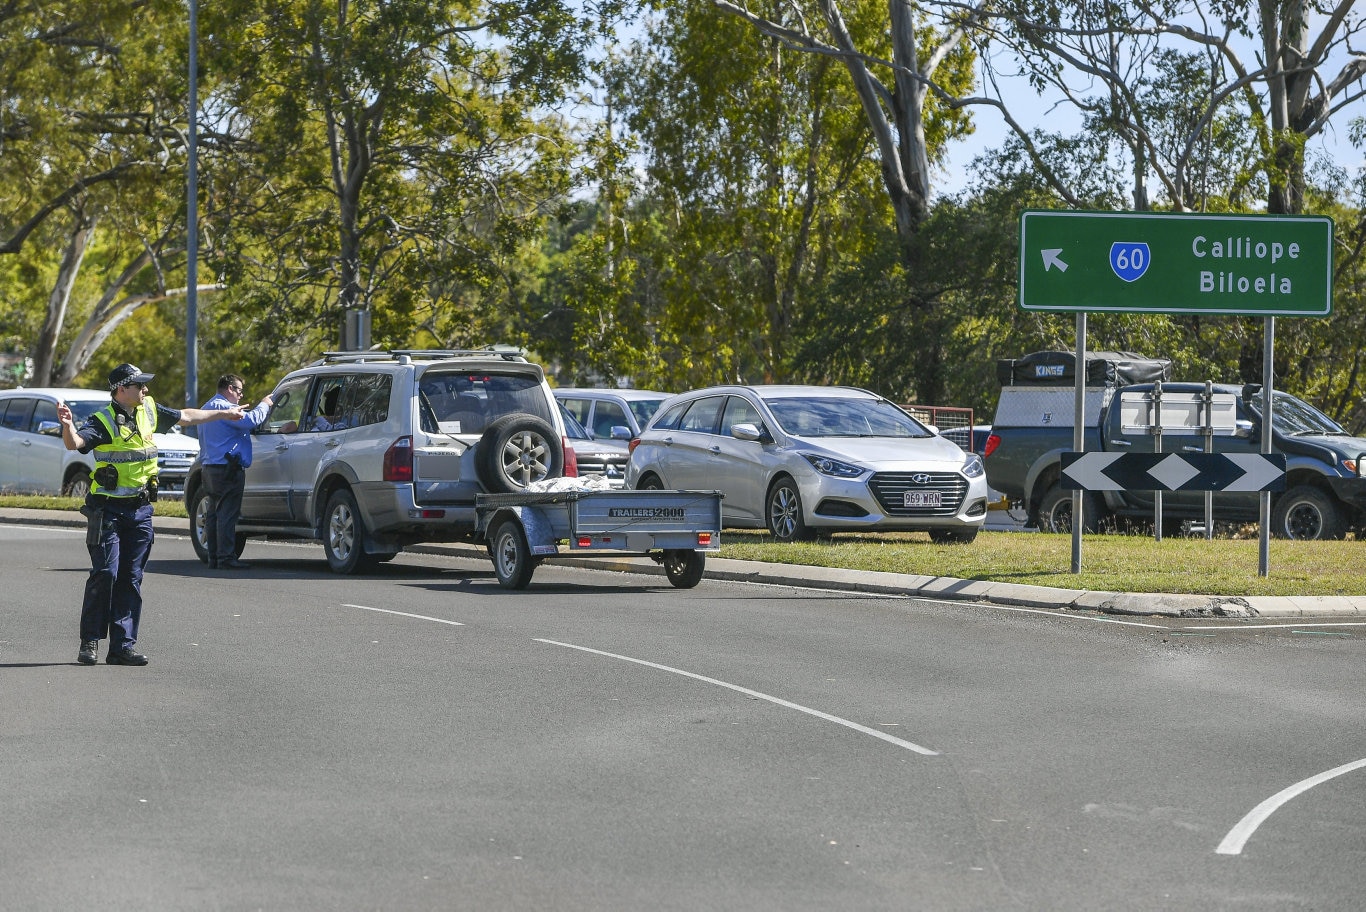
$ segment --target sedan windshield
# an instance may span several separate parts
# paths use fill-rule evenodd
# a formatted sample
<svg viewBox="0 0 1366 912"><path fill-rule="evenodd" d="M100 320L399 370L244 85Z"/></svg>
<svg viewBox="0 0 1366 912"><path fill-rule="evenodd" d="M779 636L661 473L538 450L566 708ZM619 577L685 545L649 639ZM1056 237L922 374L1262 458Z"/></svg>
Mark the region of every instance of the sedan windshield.
<svg viewBox="0 0 1366 912"><path fill-rule="evenodd" d="M782 429L789 434L802 437L907 437L920 438L932 436L926 427L884 400L871 399L802 397L766 399L766 403Z"/></svg>
<svg viewBox="0 0 1366 912"><path fill-rule="evenodd" d="M1287 436L1306 435L1346 435L1345 431L1338 424L1310 405L1286 393L1276 392L1274 399L1274 426L1277 432ZM1263 395L1259 392L1252 396L1248 403L1249 407L1260 417L1263 409Z"/></svg>

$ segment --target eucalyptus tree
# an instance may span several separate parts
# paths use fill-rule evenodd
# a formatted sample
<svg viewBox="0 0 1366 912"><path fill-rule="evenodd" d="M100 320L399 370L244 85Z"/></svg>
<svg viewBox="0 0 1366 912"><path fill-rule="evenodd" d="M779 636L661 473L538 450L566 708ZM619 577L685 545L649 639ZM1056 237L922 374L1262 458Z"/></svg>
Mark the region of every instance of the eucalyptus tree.
<svg viewBox="0 0 1366 912"><path fill-rule="evenodd" d="M341 313L358 309L374 313L376 339L404 345L416 333L439 345L468 344L480 335L481 320L508 327L504 309L515 304L522 249L539 228L548 206L568 190L572 147L565 124L552 110L583 73L584 53L597 18L579 18L559 0L484 2L447 0L230 0L218 6L214 21L242 38L214 49L207 64L230 71L228 106L239 129L254 142L250 160L222 165L253 185L263 204L250 212L233 214L232 270L248 275L252 306L269 309L279 327L331 334Z"/></svg>
<svg viewBox="0 0 1366 912"><path fill-rule="evenodd" d="M174 263L183 247L182 194L184 69L175 67L185 36L183 7L171 0L54 0L43 3L11 3L0 8L0 254L17 260L25 282L7 283L3 303L35 363L33 383L70 383L90 361L101 342L139 307L174 294Z"/></svg>
<svg viewBox="0 0 1366 912"><path fill-rule="evenodd" d="M915 230L929 205L928 172L947 141L970 128L965 117L931 102L918 108L914 128L907 116L900 123L922 141L922 155L896 159L925 172L908 183L899 170L895 197L886 191L887 167L879 162L879 135L870 126L858 90L839 58L793 48L790 36L817 13L815 5L772 5L762 31L727 8L686 2L665 5L627 61L633 72L628 121L643 151L652 243L640 278L659 303L656 337L670 373L658 383L673 386L725 380L787 380L805 369L795 361L800 342L793 332L827 271L869 254L883 225L905 224L898 274L918 251ZM862 3L851 6L842 33L885 57L892 52L877 5ZM970 78L970 56L959 44L944 60L940 75L961 85Z"/></svg>

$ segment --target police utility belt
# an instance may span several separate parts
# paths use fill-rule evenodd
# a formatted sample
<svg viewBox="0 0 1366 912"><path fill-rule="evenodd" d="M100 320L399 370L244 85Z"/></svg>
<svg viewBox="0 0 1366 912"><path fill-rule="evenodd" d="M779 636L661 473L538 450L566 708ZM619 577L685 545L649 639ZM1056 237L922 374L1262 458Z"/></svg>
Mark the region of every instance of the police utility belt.
<svg viewBox="0 0 1366 912"><path fill-rule="evenodd" d="M113 506L122 507L147 505L158 500L158 476L152 476L143 487L134 494L119 496L97 493L87 495L88 503L96 507Z"/></svg>

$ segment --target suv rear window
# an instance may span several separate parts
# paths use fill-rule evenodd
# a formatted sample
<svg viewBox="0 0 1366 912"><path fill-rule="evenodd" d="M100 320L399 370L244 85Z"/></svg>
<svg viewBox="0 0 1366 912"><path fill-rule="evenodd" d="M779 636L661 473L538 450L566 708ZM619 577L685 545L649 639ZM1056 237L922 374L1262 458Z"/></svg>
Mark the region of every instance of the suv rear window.
<svg viewBox="0 0 1366 912"><path fill-rule="evenodd" d="M489 424L509 414L527 413L554 425L541 381L535 376L519 374L492 374L481 372L428 371L422 375L419 385L423 406L421 410L423 431L453 434L482 434Z"/></svg>

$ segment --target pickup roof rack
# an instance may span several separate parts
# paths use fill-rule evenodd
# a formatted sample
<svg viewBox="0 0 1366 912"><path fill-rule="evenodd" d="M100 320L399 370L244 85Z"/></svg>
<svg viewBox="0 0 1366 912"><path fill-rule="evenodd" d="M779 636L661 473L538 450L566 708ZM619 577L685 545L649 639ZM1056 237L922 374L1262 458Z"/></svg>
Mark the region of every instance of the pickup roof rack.
<svg viewBox="0 0 1366 912"><path fill-rule="evenodd" d="M477 357L494 357L509 361L526 361L526 350L515 346L494 344L478 349L399 349L356 351L332 351L323 353L322 358L312 365L343 363L360 363L372 361L386 361L404 359L425 361Z"/></svg>

